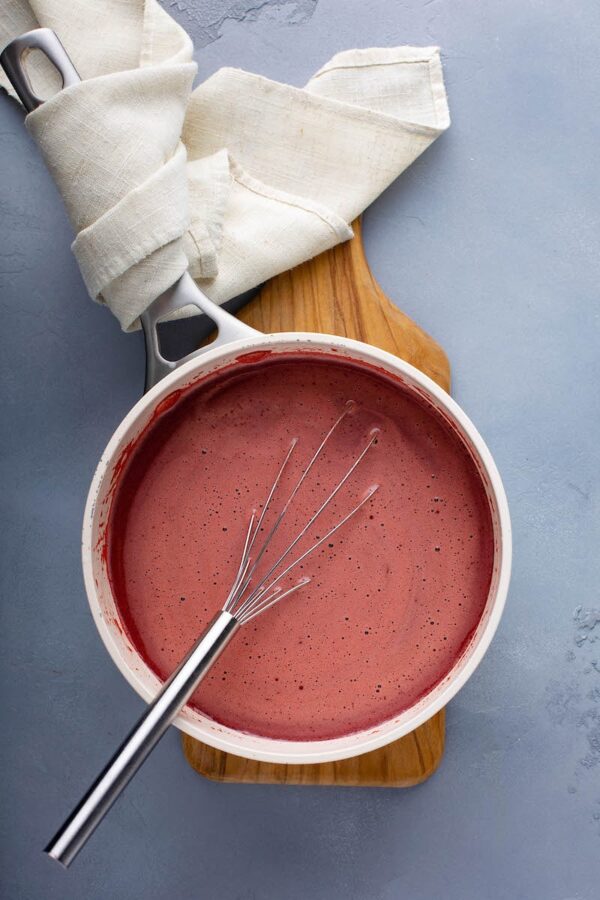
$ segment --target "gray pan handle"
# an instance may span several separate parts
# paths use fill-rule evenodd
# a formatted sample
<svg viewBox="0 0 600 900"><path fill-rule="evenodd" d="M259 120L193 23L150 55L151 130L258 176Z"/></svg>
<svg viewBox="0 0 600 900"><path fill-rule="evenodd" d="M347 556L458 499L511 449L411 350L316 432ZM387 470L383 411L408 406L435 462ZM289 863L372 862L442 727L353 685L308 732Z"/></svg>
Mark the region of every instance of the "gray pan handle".
<svg viewBox="0 0 600 900"><path fill-rule="evenodd" d="M0 62L27 113L31 112L44 103L44 100L35 95L23 64L23 59L27 52L34 49L41 50L58 71L61 76L63 88L76 84L81 80L64 47L57 36L50 28L40 28L26 33L15 39L6 46L0 55Z"/></svg>
<svg viewBox="0 0 600 900"><path fill-rule="evenodd" d="M146 368L145 391L147 391L165 376L184 363L201 355L210 349L243 339L248 339L261 333L245 324L210 300L198 287L187 271L179 280L156 299L151 304L140 317L145 339L146 353ZM175 361L166 360L161 354L157 330L158 323L187 306L193 306L208 316L218 329L218 335L211 343Z"/></svg>
<svg viewBox="0 0 600 900"><path fill-rule="evenodd" d="M211 301L197 286L191 277L186 271L176 283L155 299L140 317L145 339L146 359L145 392L161 379L183 363L200 355L208 349L259 334L256 330L246 325ZM24 56L27 50L36 49L42 51L62 76L63 88L76 84L81 80L64 47L55 33L49 28L40 28L29 32L15 39L6 46L0 56L0 62L27 112L31 112L45 102L34 94L23 64ZM166 360L161 353L157 329L157 324L183 308L193 306L207 315L218 328L218 336L209 346L199 349L175 361Z"/></svg>

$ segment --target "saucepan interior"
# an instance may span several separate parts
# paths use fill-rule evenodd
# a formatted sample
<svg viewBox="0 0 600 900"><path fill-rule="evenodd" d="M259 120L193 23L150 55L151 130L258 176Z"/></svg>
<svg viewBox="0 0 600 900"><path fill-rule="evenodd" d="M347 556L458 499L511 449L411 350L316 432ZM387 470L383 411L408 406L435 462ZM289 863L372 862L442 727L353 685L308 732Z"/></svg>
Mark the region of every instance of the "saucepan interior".
<svg viewBox="0 0 600 900"><path fill-rule="evenodd" d="M130 641L120 621L107 571L106 532L110 509L121 471L137 440L154 416L170 406L182 391L221 369L260 351L269 353L316 352L370 364L391 375L433 405L461 437L477 468L489 502L494 532L494 554L492 578L483 614L465 650L442 682L411 707L395 717L366 730L328 740L314 741L277 740L241 732L217 723L193 708L186 706L174 723L189 735L217 748L248 758L281 763L315 763L349 758L384 745L409 733L444 706L472 674L487 649L500 619L508 587L511 557L510 521L504 489L493 459L476 429L460 408L441 388L415 368L394 356L362 343L339 337L301 333L260 335L211 350L185 364L165 378L140 400L117 429L100 460L90 490L84 518L82 547L85 584L93 616L105 645L121 672L144 699L151 700L161 684Z"/></svg>

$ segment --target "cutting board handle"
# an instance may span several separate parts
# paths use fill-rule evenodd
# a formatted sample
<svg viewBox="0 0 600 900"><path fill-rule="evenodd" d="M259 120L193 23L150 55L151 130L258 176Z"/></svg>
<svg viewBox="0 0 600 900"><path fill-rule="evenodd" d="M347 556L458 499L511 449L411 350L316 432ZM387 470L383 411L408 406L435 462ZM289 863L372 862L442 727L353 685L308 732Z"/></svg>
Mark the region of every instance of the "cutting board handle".
<svg viewBox="0 0 600 900"><path fill-rule="evenodd" d="M398 356L419 368L449 392L450 385L450 366L447 356L438 343L398 308L383 291L372 274L365 255L361 220L353 221L354 237L292 270L279 275L266 284L257 298L238 314L242 321L264 332L305 331L344 335L371 344Z"/></svg>

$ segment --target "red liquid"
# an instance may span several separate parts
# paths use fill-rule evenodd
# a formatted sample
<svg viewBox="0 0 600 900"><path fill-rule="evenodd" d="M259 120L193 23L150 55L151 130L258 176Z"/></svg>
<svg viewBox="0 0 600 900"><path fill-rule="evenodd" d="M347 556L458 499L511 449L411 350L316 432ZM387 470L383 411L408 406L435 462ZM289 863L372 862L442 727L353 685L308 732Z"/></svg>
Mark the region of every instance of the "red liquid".
<svg viewBox="0 0 600 900"><path fill-rule="evenodd" d="M374 482L381 487L359 513L292 574L288 584L307 574L312 582L240 631L195 694L191 704L217 721L240 730L278 739L313 740L332 738L374 726L411 706L449 673L481 618L489 590L493 561L493 534L489 505L476 466L457 435L438 413L386 376L349 361L291 354L243 363L187 392L146 430L126 465L112 505L107 540L111 584L126 631L150 667L163 679L169 675L225 600L236 572L252 507L262 504L293 438L300 438L282 487L282 500L349 399L359 407L346 418L295 500L280 539L293 538L368 441L371 428L380 428L380 436L335 502L312 529L313 540L345 515Z"/></svg>

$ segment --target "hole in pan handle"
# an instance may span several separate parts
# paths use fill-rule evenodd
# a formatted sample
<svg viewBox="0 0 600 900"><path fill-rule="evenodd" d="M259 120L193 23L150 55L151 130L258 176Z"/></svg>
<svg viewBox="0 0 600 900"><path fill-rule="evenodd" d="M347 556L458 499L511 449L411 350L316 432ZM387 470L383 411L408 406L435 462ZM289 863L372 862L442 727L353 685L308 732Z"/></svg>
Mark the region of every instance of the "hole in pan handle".
<svg viewBox="0 0 600 900"><path fill-rule="evenodd" d="M55 32L47 28L39 28L26 33L16 38L7 45L0 55L0 62L15 91L27 113L31 112L43 104L44 100L36 96L33 90L24 65L24 57L27 51L38 50L42 52L58 71L62 79L62 88L77 84L81 80L66 51Z"/></svg>
<svg viewBox="0 0 600 900"><path fill-rule="evenodd" d="M256 330L244 324L213 302L199 289L187 271L168 289L153 301L140 318L145 337L146 357L145 391L147 391L166 375L185 362L202 354L208 349L259 334ZM61 76L63 88L79 83L81 80L66 51L55 32L47 28L40 28L26 33L10 42L0 54L0 62L24 107L29 114L45 102L34 94L23 64L24 53L33 49L41 51L56 68ZM158 323L184 308L194 306L208 316L218 329L218 337L207 347L201 348L176 360L167 360L161 353L157 329Z"/></svg>
<svg viewBox="0 0 600 900"><path fill-rule="evenodd" d="M140 317L145 340L146 354L146 367L145 390L146 392L166 375L187 361L197 357L209 350L239 340L254 336L261 333L242 322L208 298L198 287L187 271L169 288L152 302ZM157 327L160 321L172 316L177 311L190 306L194 306L211 319L218 331L217 337L209 344L194 351L177 360L167 360L161 353Z"/></svg>

